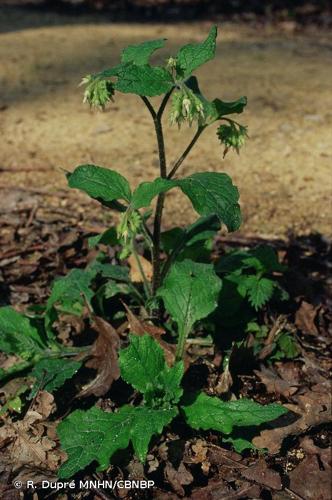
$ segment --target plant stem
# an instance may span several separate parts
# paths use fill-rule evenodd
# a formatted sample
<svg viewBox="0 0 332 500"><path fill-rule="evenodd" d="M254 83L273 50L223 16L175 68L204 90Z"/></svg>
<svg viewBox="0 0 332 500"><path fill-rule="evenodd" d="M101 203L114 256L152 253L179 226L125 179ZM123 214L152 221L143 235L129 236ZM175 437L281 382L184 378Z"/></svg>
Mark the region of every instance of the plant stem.
<svg viewBox="0 0 332 500"><path fill-rule="evenodd" d="M181 361L183 358L185 350L185 346L187 338L189 332L187 332L184 328L179 331L179 333L178 340L176 348L175 357L175 361Z"/></svg>
<svg viewBox="0 0 332 500"><path fill-rule="evenodd" d="M204 126L198 126L198 128L193 138L183 153L175 163L167 177L169 179L170 179L174 176L178 169L186 158L195 144L202 133L206 127L206 125L202 125Z"/></svg>
<svg viewBox="0 0 332 500"><path fill-rule="evenodd" d="M160 252L160 240L162 217L164 203L165 197L165 193L160 193L158 196L154 221L153 240L153 253L152 258L153 270L152 291L153 295L160 286L161 271ZM145 96L140 96L147 107L153 119L156 136L157 140L159 160L160 176L162 178L167 178L167 174L166 159L164 139L162 125L162 116L173 89L171 89L164 97L159 108L157 114L149 101Z"/></svg>

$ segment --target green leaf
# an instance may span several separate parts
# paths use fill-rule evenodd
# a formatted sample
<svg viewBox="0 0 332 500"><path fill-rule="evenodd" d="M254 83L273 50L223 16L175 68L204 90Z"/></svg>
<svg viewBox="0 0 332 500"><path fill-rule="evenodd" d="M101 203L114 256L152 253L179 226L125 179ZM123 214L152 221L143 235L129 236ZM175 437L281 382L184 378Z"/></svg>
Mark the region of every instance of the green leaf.
<svg viewBox="0 0 332 500"><path fill-rule="evenodd" d="M247 104L247 99L244 95L235 101L229 102L225 102L219 99L214 99L212 102L214 109L213 115L216 120L220 119L224 116L231 114L238 114L242 113L244 109Z"/></svg>
<svg viewBox="0 0 332 500"><path fill-rule="evenodd" d="M131 198L131 190L128 182L121 174L109 169L89 164L78 166L73 173L68 174L68 183L69 187L79 189L89 195L90 197L107 202L111 202L114 200L122 199L129 202Z"/></svg>
<svg viewBox="0 0 332 500"><path fill-rule="evenodd" d="M116 229L115 227L111 227L102 233L88 238L88 245L89 249L93 248L100 244L114 246L118 244L119 244L119 239L118 241Z"/></svg>
<svg viewBox="0 0 332 500"><path fill-rule="evenodd" d="M31 359L35 354L40 353L46 348L46 346L36 327L34 327L29 319L9 306L4 307L0 308L0 351L1 351L7 354L15 354L27 359Z"/></svg>
<svg viewBox="0 0 332 500"><path fill-rule="evenodd" d="M164 427L176 416L177 412L175 408L158 410L142 407L123 406L117 413L107 413L98 408L94 407L87 411L76 410L61 422L57 429L62 449L68 454L68 459L61 467L59 473L60 478L69 478L92 462L97 461L101 470L107 468L114 453L119 450L127 447L131 440L135 453L142 462L145 460L151 438L154 434L161 433Z"/></svg>
<svg viewBox="0 0 332 500"><path fill-rule="evenodd" d="M184 261L174 263L166 277L163 286L159 289L157 293L163 300L165 307L177 324L179 331L184 331L189 333L195 322L206 317L216 308L218 296L221 289L222 283L215 273L212 265L208 264L196 263L189 260L182 260Z"/></svg>
<svg viewBox="0 0 332 500"><path fill-rule="evenodd" d="M234 427L257 426L269 421L274 420L289 411L285 408L278 404L274 403L266 405L261 405L249 399L240 399L236 401L225 402L216 397L212 397L208 396L204 393L200 393L193 402L182 407L189 425L193 428L207 430L212 429L226 434L230 434Z"/></svg>
<svg viewBox="0 0 332 500"><path fill-rule="evenodd" d="M241 216L240 207L238 203L239 196L238 189L233 185L230 177L226 173L208 172L203 173L196 173L183 179L176 181L178 185L181 189L190 199L194 209L202 216L206 216L214 214L218 217L221 223L225 224L229 231L234 231L238 229L241 223Z"/></svg>
<svg viewBox="0 0 332 500"><path fill-rule="evenodd" d="M182 47L179 51L176 57L176 69L180 77L184 77L188 76L196 69L200 66L213 58L215 54L216 47L217 27L212 25L208 36L202 43L188 44Z"/></svg>
<svg viewBox="0 0 332 500"><path fill-rule="evenodd" d="M180 385L183 374L183 363L179 362L173 367L168 367L165 361L164 353L160 345L149 335L138 336L130 335L130 344L127 348L120 350L119 359L122 378L145 396L145 401L151 406L163 406L166 404L178 402L182 394L182 390Z"/></svg>
<svg viewBox="0 0 332 500"><path fill-rule="evenodd" d="M55 358L53 359L43 359L35 365L30 375L36 379L36 380L31 390L29 397L32 398L37 394L38 390L43 389L51 393L62 386L65 382L67 380L73 377L73 376L81 366L82 362L64 358Z"/></svg>
<svg viewBox="0 0 332 500"><path fill-rule="evenodd" d="M173 76L164 68L156 66L153 67L149 65L138 65L130 63L120 65L117 72L118 79L114 86L115 89L124 93L131 93L142 96L147 96L151 97L163 94L171 90L174 85Z"/></svg>
<svg viewBox="0 0 332 500"><path fill-rule="evenodd" d="M241 223L241 214L238 202L239 196L238 189L233 185L230 177L226 173L208 172L196 173L183 179L173 180L158 178L151 182L145 182L140 184L134 192L131 203L133 208L138 209L149 205L154 197L162 192L166 192L173 187L180 187L183 192L187 195L196 211L203 216L216 215L222 223L226 225L229 231L234 231L238 229Z"/></svg>
<svg viewBox="0 0 332 500"><path fill-rule="evenodd" d="M164 47L166 39L163 38L144 42L139 44L130 45L124 49L122 53L121 60L124 63L129 63L131 62L137 65L144 65L148 64L150 58L154 51L163 47Z"/></svg>
<svg viewBox="0 0 332 500"><path fill-rule="evenodd" d="M96 275L100 274L104 278L109 278L118 281L129 282L130 280L129 275L129 271L128 267L107 263L105 263L95 260L88 266L87 271L90 271Z"/></svg>
<svg viewBox="0 0 332 500"><path fill-rule="evenodd" d="M85 302L85 301L90 302L94 294L90 287L92 281L95 275L93 271L88 268L87 270L79 269L73 269L65 276L54 281L52 287L51 293L47 303L47 310L49 310L58 304L62 311L72 314L79 315Z"/></svg>
<svg viewBox="0 0 332 500"><path fill-rule="evenodd" d="M240 437L236 437L228 436L227 438L223 438L223 442L226 442L231 444L236 452L241 454L244 451L248 449L254 450L258 450L258 448L250 441L244 438Z"/></svg>
<svg viewBox="0 0 332 500"><path fill-rule="evenodd" d="M285 271L286 268L287 267L279 263L277 254L275 250L271 247L267 245L260 245L251 251L247 253L247 257L243 259L243 263L248 267L252 267L256 269L257 272L264 273L281 272Z"/></svg>
<svg viewBox="0 0 332 500"><path fill-rule="evenodd" d="M249 276L241 276L241 281L238 289L240 293L247 296L250 303L256 310L260 309L272 297L275 285L275 282L267 278L261 278L255 275Z"/></svg>

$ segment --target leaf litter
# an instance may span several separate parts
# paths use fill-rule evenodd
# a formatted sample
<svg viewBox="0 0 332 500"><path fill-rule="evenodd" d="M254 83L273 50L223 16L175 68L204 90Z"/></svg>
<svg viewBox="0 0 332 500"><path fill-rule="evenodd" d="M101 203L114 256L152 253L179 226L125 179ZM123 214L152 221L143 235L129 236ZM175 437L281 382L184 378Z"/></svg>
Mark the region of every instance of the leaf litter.
<svg viewBox="0 0 332 500"><path fill-rule="evenodd" d="M256 364L255 370L242 375L230 368L227 378L220 369L220 359L215 366L212 359L220 357L217 350L208 364L209 379L220 380L218 391L233 390L265 403L280 399L291 411L293 421L285 421L282 427L274 428L266 425L252 441L259 448L269 447L269 454L259 455L254 451L237 454L213 432L199 432L195 438L185 438L183 447L178 449L178 459L158 452L159 448L178 441L182 431L175 426L173 433L166 432L157 439L148 458L148 466L140 470L140 475L157 480L153 498L259 498L267 492L277 499L281 488L287 498L327 499L331 469L329 446L331 418L328 373L331 366L329 362L331 299L323 285L327 250L321 251L322 241L316 247L317 239L308 237L288 242L276 243L291 268L306 284L305 289L292 291L296 306L295 313L287 313L287 322L293 323L301 349L299 357L295 360L269 362L268 356ZM61 194L53 197L54 212L44 207L43 195L21 193L13 212L2 221L0 267L0 287L6 300L19 310L26 304L42 303L48 293L48 286L54 276L65 274L70 268L83 266L94 258L95 250L88 248L87 237L97 232L101 221L92 214L88 226L79 211L75 216L60 208ZM30 408L25 408L21 416L8 410L2 417L1 438L1 487L6 498L13 494L10 484L14 477L24 480L33 479L37 482L56 477L56 471L66 457L60 450L55 431L57 423L69 410L60 399L44 391L39 391ZM124 332L100 318L95 319L95 326L98 336L90 351L89 367L97 370L97 375L80 389L77 394L98 398L99 405L108 408L106 395L110 394L113 406L119 399L118 388L114 388L113 383L119 376L116 352ZM127 318L131 332L140 335L146 331L161 342L164 331L126 308ZM68 329L63 341L71 345L74 337L84 335L84 323L74 333L73 327ZM230 239L222 244L232 247L250 246L256 242L243 237L239 243ZM0 396L2 406L15 392L15 388L7 388ZM16 359L0 358L1 367L10 365ZM128 477L130 465L121 467L121 477ZM195 366L199 365L199 347L195 346ZM131 492L122 492L121 498L133 498ZM138 470L134 466L131 477L136 477ZM302 481L309 473L312 480ZM317 282L317 269L321 280ZM110 477L105 472L101 477ZM308 253L311 257L308 266Z"/></svg>

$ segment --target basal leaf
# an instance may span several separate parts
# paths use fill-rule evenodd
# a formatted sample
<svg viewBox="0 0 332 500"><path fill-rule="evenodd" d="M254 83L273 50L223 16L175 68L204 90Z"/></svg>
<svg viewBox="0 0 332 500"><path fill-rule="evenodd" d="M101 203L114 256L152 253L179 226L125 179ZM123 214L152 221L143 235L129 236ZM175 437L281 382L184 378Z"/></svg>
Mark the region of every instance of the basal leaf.
<svg viewBox="0 0 332 500"><path fill-rule="evenodd" d="M166 39L158 39L154 40L148 41L138 44L130 45L124 49L122 53L121 60L124 63L129 63L131 62L137 65L144 65L148 64L150 58L154 51L163 47L164 47Z"/></svg>
<svg viewBox="0 0 332 500"><path fill-rule="evenodd" d="M233 185L230 177L226 173L208 172L203 173L196 173L183 179L176 181L178 185L191 201L193 207L200 215L205 216L215 214L219 219L221 223L225 224L229 231L234 231L238 229L241 223L241 211L238 203L239 197L238 189Z"/></svg>
<svg viewBox="0 0 332 500"><path fill-rule="evenodd" d="M241 437L237 437L229 436L227 438L223 437L223 442L230 443L233 447L236 452L241 454L244 451L249 449L253 450L257 450L257 447L253 445L253 443L247 439Z"/></svg>
<svg viewBox="0 0 332 500"><path fill-rule="evenodd" d="M249 276L241 276L241 282L238 288L240 292L243 291L243 294L247 296L250 303L256 310L260 309L264 304L270 300L273 294L275 286L275 282L267 278L261 278L256 275L251 275Z"/></svg>
<svg viewBox="0 0 332 500"><path fill-rule="evenodd" d="M159 344L149 335L138 336L134 335L130 335L130 345L126 348L121 350L119 354L121 374L122 378L143 394L146 402L149 406L160 407L178 402L182 394L181 382L183 374L183 364L181 361L170 368L165 361L164 352Z"/></svg>
<svg viewBox="0 0 332 500"><path fill-rule="evenodd" d="M208 37L203 42L194 44L187 44L180 49L176 57L176 69L180 77L184 77L188 76L196 69L200 66L213 58L215 54L216 47L217 27L212 25Z"/></svg>
<svg viewBox="0 0 332 500"><path fill-rule="evenodd" d="M91 197L106 202L110 202L121 199L129 202L131 198L131 191L128 181L120 174L110 169L88 164L79 166L75 169L73 173L68 174L68 183L69 187L79 189L87 194Z"/></svg>
<svg viewBox="0 0 332 500"><path fill-rule="evenodd" d="M82 362L64 358L55 358L53 359L43 359L35 365L30 375L36 379L30 393L30 398L34 397L41 388L51 393L62 386L66 380L71 379L81 366Z"/></svg>
<svg viewBox="0 0 332 500"><path fill-rule="evenodd" d="M158 296L162 298L166 309L177 324L179 331L184 331L188 334L196 321L204 318L210 314L217 306L217 300L221 289L222 283L215 273L212 265L197 263L186 259L180 262L175 262L166 277L163 285L158 291Z"/></svg>
<svg viewBox="0 0 332 500"><path fill-rule="evenodd" d="M87 411L76 410L61 422L57 429L62 449L68 454L68 459L61 467L59 473L60 478L68 478L94 461L99 462L99 469L103 470L108 466L112 457L116 451L126 448L132 440L135 453L142 462L145 460L150 440L153 435L162 431L163 427L169 423L177 414L177 409L162 409L158 410L141 407L124 406L116 413L107 413L98 408L94 407Z"/></svg>
<svg viewBox="0 0 332 500"><path fill-rule="evenodd" d="M164 68L155 66L153 67L149 65L138 65L129 63L121 65L117 73L118 79L114 86L115 89L124 93L131 93L143 96L147 96L151 97L163 94L169 91L175 85L171 74Z"/></svg>
<svg viewBox="0 0 332 500"><path fill-rule="evenodd" d="M1 351L7 354L15 354L25 358L26 359L32 358L35 354L40 353L46 348L46 346L36 327L33 326L29 318L19 313L10 306L7 306L0 308L0 351Z"/></svg>
<svg viewBox="0 0 332 500"><path fill-rule="evenodd" d="M212 429L226 434L230 434L234 427L257 426L276 419L289 411L285 408L278 404L274 403L266 405L261 405L249 399L240 399L236 401L231 401L225 402L216 397L212 397L208 396L204 393L200 393L194 401L182 407L189 425L193 428L207 430Z"/></svg>

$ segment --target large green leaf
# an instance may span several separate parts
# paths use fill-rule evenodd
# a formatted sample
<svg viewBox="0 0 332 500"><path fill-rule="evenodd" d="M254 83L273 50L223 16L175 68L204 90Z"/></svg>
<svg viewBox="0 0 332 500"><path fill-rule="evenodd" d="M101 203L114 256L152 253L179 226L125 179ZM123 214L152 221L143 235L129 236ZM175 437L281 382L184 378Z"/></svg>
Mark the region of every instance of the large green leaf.
<svg viewBox="0 0 332 500"><path fill-rule="evenodd" d="M115 452L128 446L131 440L135 453L142 462L145 460L151 438L154 434L162 432L163 428L176 416L177 412L175 408L158 410L144 407L123 406L117 413L107 413L98 408L94 407L87 411L76 410L61 422L57 429L62 448L68 454L68 459L61 467L59 473L60 478L68 478L94 461L98 462L101 470L106 468Z"/></svg>
<svg viewBox="0 0 332 500"><path fill-rule="evenodd" d="M216 26L212 26L207 38L202 43L188 44L182 47L179 51L176 57L176 69L180 77L184 77L188 76L196 69L200 66L213 58L215 54L216 46L217 28Z"/></svg>
<svg viewBox="0 0 332 500"><path fill-rule="evenodd" d="M83 362L64 358L56 358L52 359L41 359L34 367L30 375L36 379L30 393L30 398L33 398L37 394L38 390L43 389L51 393L62 386L65 382L67 380L73 377L73 376L81 366Z"/></svg>
<svg viewBox="0 0 332 500"><path fill-rule="evenodd" d="M215 273L212 265L208 264L196 263L187 259L180 262L175 262L166 277L163 286L159 289L157 293L163 300L165 307L177 324L179 331L189 333L195 322L206 317L216 308L219 293L221 289L222 283Z"/></svg>
<svg viewBox="0 0 332 500"><path fill-rule="evenodd" d="M156 66L153 67L149 65L139 65L128 63L120 66L117 72L118 79L114 86L115 89L124 93L131 93L142 96L147 96L151 97L163 94L169 91L175 85L171 74L164 68Z"/></svg>
<svg viewBox="0 0 332 500"><path fill-rule="evenodd" d="M231 178L226 173L210 172L202 172L193 174L183 179L173 180L158 178L151 182L145 182L140 184L133 193L131 204L136 209L149 206L153 198L162 192L165 192L174 187L178 187L187 195L196 211L202 216L215 215L219 218L220 222L225 224L230 232L238 229L241 223L241 214L240 207L238 203L239 197L239 193L237 188L232 182Z"/></svg>
<svg viewBox="0 0 332 500"><path fill-rule="evenodd" d="M200 393L194 401L182 407L186 417L187 422L192 428L207 430L211 429L222 432L226 434L230 434L234 427L257 426L269 421L274 420L289 411L285 408L278 404L274 403L266 405L261 405L249 399L240 399L236 401L225 402L216 397L212 397L208 396L204 393Z"/></svg>
<svg viewBox="0 0 332 500"><path fill-rule="evenodd" d="M241 214L238 202L239 196L238 189L233 185L230 177L226 173L208 172L196 173L177 182L182 191L189 197L195 210L201 215L208 215L213 214L217 215L221 222L225 224L230 232L238 229L241 223Z"/></svg>
<svg viewBox="0 0 332 500"><path fill-rule="evenodd" d="M93 165L87 165L78 166L73 173L68 174L68 183L69 187L79 189L93 198L107 202L120 199L130 202L131 196L131 190L128 182L121 174L109 169Z"/></svg>
<svg viewBox="0 0 332 500"><path fill-rule="evenodd" d="M1 351L7 354L13 354L22 356L26 359L32 358L35 354L40 353L46 348L46 346L36 327L32 325L30 319L19 313L9 306L0 308L0 351Z"/></svg>
<svg viewBox="0 0 332 500"><path fill-rule="evenodd" d="M168 367L165 361L164 353L160 345L148 334L141 336L130 335L130 345L126 348L121 350L119 355L121 374L122 378L143 394L147 403L155 406L178 402L182 394L182 390L180 385L183 374L183 362L176 363L174 367Z"/></svg>
<svg viewBox="0 0 332 500"><path fill-rule="evenodd" d="M158 49L164 47L166 39L163 38L154 40L146 41L140 44L130 45L124 49L122 53L121 60L124 64L125 63L131 62L137 65L144 65L148 64L150 58L153 52Z"/></svg>

